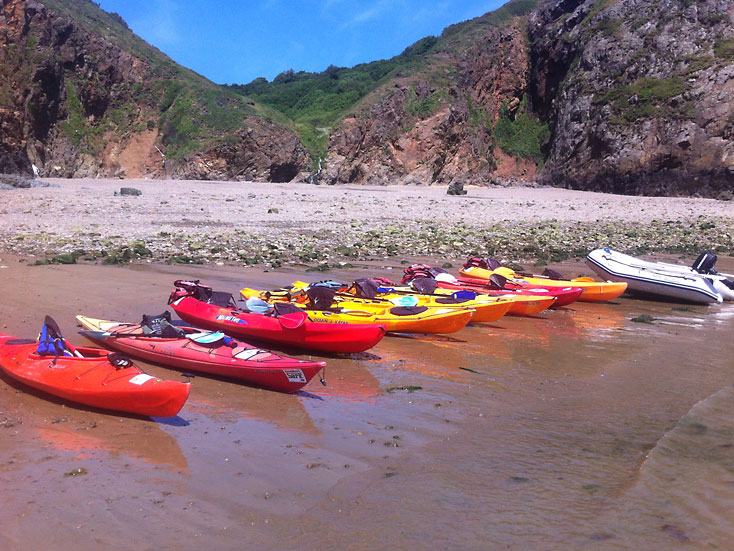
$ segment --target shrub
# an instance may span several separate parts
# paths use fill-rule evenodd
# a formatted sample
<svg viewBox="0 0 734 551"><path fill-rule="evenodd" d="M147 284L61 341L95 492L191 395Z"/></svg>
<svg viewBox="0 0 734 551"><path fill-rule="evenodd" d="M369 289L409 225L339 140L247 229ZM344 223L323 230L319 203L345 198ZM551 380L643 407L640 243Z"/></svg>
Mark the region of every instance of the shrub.
<svg viewBox="0 0 734 551"><path fill-rule="evenodd" d="M526 111L524 99L514 120L510 116L506 103L501 108L499 118L494 129L494 135L501 149L511 155L534 160L537 164L541 164L543 160L542 144L549 138L549 130L546 124L539 121Z"/></svg>

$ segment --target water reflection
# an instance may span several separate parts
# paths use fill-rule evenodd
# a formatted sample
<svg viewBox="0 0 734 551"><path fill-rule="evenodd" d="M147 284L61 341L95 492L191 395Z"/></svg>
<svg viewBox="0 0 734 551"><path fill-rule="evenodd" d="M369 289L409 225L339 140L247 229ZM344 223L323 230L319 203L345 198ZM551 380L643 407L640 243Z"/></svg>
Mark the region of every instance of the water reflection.
<svg viewBox="0 0 734 551"><path fill-rule="evenodd" d="M604 533L621 544L633 538L635 542L648 541L652 544L690 543L699 548L728 548L734 529L734 517L731 510L734 505L734 417L732 407L734 400L734 386L728 386L695 405L670 431L665 434L645 458L636 481L621 498L622 506L604 519ZM625 526L624 532L620 532L619 526Z"/></svg>
<svg viewBox="0 0 734 551"><path fill-rule="evenodd" d="M233 424L245 419L253 419L270 423L280 428L318 435L319 430L314 423L303 404L304 398L297 395L278 393L260 389L244 388L239 385L231 385L233 389L225 389L221 392L214 394L200 392L190 398L186 407L188 412L193 415L203 415L208 419L207 423L213 422L217 424Z"/></svg>
<svg viewBox="0 0 734 551"><path fill-rule="evenodd" d="M149 464L166 466L179 470L187 471L187 461L176 439L164 431L154 423L144 423L131 419L126 419L123 423L98 423L94 421L80 425L75 422L55 423L49 426L36 427L35 431L45 445L55 450L74 454L75 459L81 460L99 457L100 452L115 457L125 457L139 459Z"/></svg>

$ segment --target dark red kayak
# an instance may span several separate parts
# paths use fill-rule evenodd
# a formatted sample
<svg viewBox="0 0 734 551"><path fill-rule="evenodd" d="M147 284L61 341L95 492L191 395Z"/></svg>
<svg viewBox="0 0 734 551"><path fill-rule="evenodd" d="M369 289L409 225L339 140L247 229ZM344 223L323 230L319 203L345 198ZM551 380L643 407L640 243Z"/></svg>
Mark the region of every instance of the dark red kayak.
<svg viewBox="0 0 734 551"><path fill-rule="evenodd" d="M308 313L295 307L290 310L288 304L276 305L274 313L258 313L237 307L231 294L213 291L210 287L193 282L179 280L175 282L176 289L172 292L169 303L179 317L188 323L203 328L223 332L238 338L327 353L351 353L362 352L376 345L385 335L384 326L368 324L360 325L310 321Z"/></svg>
<svg viewBox="0 0 734 551"><path fill-rule="evenodd" d="M109 321L77 316L79 322L85 330L81 334L99 344L144 360L181 369L208 373L237 379L252 385L283 392L296 392L308 383L327 364L322 361L310 361L279 355L250 345L244 342L226 337L221 333L201 332L197 329L183 327L175 328L182 334L169 337L145 334L142 324Z"/></svg>

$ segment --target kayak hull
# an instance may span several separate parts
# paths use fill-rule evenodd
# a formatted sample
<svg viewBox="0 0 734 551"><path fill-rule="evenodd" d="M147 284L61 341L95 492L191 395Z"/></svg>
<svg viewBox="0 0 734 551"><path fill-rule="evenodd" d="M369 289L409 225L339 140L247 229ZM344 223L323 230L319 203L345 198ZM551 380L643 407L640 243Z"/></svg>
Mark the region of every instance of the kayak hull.
<svg viewBox="0 0 734 551"><path fill-rule="evenodd" d="M36 354L37 343L13 338L7 335L0 335L0 366L8 376L26 385L65 400L96 408L153 417L170 417L176 415L182 408L190 393L190 383L162 380L144 373L134 365L118 369L109 362L107 351L91 348L78 348L85 358L42 356Z"/></svg>
<svg viewBox="0 0 734 551"><path fill-rule="evenodd" d="M200 344L185 337L171 338L144 336L140 325L76 316L79 323L89 331L83 332L84 336L101 345L146 361L183 370L201 372L234 379L248 384L281 392L295 393L308 383L326 364L322 361L310 361L278 355L236 340L226 344L221 341L213 345ZM184 328L188 333L198 333L196 329Z"/></svg>
<svg viewBox="0 0 734 551"><path fill-rule="evenodd" d="M472 318L474 311L466 308L456 309L429 307L424 311L416 314L406 315L396 315L390 314L391 308L386 308L383 302L370 304L368 299L362 301L358 300L338 300L337 304L343 313L348 315L353 312L365 310L374 314L377 322L384 326L387 332L438 334L447 334L457 332L466 326ZM316 310L313 315L320 315Z"/></svg>

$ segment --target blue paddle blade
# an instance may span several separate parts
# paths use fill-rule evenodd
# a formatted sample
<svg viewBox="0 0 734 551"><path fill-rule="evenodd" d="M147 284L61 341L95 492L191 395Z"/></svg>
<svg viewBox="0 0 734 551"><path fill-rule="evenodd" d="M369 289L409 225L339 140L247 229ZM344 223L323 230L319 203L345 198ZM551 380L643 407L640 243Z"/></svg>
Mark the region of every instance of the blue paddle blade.
<svg viewBox="0 0 734 551"><path fill-rule="evenodd" d="M190 340L197 343L202 344L212 344L216 343L225 338L225 334L221 332L205 332L201 333L187 334L186 337Z"/></svg>
<svg viewBox="0 0 734 551"><path fill-rule="evenodd" d="M460 300L471 300L476 299L477 295L476 293L471 291L465 290L461 290L451 294L452 298Z"/></svg>

